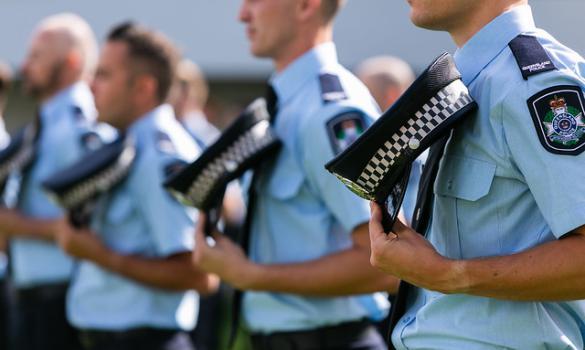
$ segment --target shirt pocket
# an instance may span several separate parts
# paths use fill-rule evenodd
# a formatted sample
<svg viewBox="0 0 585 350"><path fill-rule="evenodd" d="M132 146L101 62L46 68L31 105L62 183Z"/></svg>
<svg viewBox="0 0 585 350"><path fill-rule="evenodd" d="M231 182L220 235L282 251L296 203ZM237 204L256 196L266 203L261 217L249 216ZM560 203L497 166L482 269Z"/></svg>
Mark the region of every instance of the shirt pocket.
<svg viewBox="0 0 585 350"><path fill-rule="evenodd" d="M301 190L305 177L293 154L284 149L280 153L276 161L272 172L268 181L268 192L271 197L283 201L290 200L298 195Z"/></svg>
<svg viewBox="0 0 585 350"><path fill-rule="evenodd" d="M440 251L452 258L467 258L490 255L500 250L501 242L499 235L499 222L497 206L497 199L489 193L496 174L496 164L486 161L465 157L446 155L443 161L436 181L434 190L437 195L434 221L433 226L437 231L432 238Z"/></svg>

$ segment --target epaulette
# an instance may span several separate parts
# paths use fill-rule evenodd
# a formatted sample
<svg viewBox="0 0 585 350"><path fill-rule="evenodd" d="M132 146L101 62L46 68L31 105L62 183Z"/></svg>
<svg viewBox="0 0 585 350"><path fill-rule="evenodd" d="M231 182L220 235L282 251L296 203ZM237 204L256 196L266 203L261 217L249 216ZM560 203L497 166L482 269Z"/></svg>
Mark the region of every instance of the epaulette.
<svg viewBox="0 0 585 350"><path fill-rule="evenodd" d="M328 73L324 73L319 76L319 78L321 89L321 93L322 99L324 103L332 102L347 99L347 96L343 88L340 80L338 76L334 74Z"/></svg>
<svg viewBox="0 0 585 350"><path fill-rule="evenodd" d="M524 80L527 80L530 76L557 69L546 51L537 39L537 37L521 34L509 42L509 46L520 68Z"/></svg>

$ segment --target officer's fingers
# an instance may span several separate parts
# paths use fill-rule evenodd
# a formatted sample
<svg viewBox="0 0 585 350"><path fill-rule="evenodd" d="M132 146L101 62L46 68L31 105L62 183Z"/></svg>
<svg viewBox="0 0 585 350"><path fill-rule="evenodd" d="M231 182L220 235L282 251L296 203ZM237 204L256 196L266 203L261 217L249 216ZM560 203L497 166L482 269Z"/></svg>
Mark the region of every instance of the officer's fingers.
<svg viewBox="0 0 585 350"><path fill-rule="evenodd" d="M369 229L370 237L371 241L376 241L380 239L386 240L387 238L382 225L382 212L380 207L376 202L370 202L371 216L369 223Z"/></svg>
<svg viewBox="0 0 585 350"><path fill-rule="evenodd" d="M409 227L406 225L398 218L394 223L393 227L392 228L393 232L398 233L400 233L408 230Z"/></svg>
<svg viewBox="0 0 585 350"><path fill-rule="evenodd" d="M204 213L200 212L197 221L196 231L196 235L199 233L203 234L203 232L204 232L207 219L206 215Z"/></svg>

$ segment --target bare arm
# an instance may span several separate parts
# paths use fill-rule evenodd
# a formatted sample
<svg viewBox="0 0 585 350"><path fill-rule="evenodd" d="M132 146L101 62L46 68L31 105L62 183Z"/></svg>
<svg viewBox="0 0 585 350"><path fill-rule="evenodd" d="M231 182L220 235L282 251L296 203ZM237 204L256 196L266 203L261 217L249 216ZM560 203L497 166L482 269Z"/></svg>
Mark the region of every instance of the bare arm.
<svg viewBox="0 0 585 350"><path fill-rule="evenodd" d="M190 260L191 252L180 253L166 258L150 258L132 255L122 255L106 247L93 232L86 230L75 230L66 223L62 222L59 228L58 236L61 247L69 254L77 258L91 261L113 272L149 286L171 290L183 290L194 289L203 294L213 293L217 288L219 284L218 278L195 267Z"/></svg>
<svg viewBox="0 0 585 350"><path fill-rule="evenodd" d="M420 287L445 293L462 293L511 300L527 301L534 300L568 300L585 299L585 233L585 226L579 227L561 239L545 243L520 253L504 256L464 260L454 260L443 257L420 235L398 222L394 227L394 232L384 233L380 222L381 214L379 207L374 204L372 218L370 222L370 236L372 247L372 264L387 273L394 274L407 281Z"/></svg>
<svg viewBox="0 0 585 350"><path fill-rule="evenodd" d="M0 211L0 231L5 235L9 237L23 237L52 241L56 238L54 237L56 220L44 219L38 219L26 216L16 210L11 209L1 208Z"/></svg>
<svg viewBox="0 0 585 350"><path fill-rule="evenodd" d="M477 295L497 298L526 301L531 300L566 300L585 299L585 226L582 226L561 239L543 244L521 253L507 256L461 261L454 269L457 280L462 282L457 284L461 292Z"/></svg>
<svg viewBox="0 0 585 350"><path fill-rule="evenodd" d="M356 228L352 234L353 244L350 248L315 260L297 263L274 265L267 265L257 264L247 259L239 248L226 237L220 235L216 235L216 244L213 248L205 244L200 223L198 227L196 251L194 255L195 262L207 270L218 274L223 279L240 289L290 293L314 296L340 296L369 293L377 291L388 291L393 294L396 290L398 283L397 279L377 271L369 263L370 252L366 225L362 225Z"/></svg>

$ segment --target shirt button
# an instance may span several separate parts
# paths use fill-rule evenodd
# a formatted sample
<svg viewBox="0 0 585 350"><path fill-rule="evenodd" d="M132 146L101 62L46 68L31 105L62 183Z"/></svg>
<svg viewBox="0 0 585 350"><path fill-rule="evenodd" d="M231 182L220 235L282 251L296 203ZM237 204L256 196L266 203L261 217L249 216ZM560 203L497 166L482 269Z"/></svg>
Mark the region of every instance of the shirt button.
<svg viewBox="0 0 585 350"><path fill-rule="evenodd" d="M413 319L409 316L408 316L404 318L402 322L406 324L407 323L411 321L409 320Z"/></svg>
<svg viewBox="0 0 585 350"><path fill-rule="evenodd" d="M448 180L447 184L447 188L448 190L452 190L453 185L453 181L452 180Z"/></svg>

